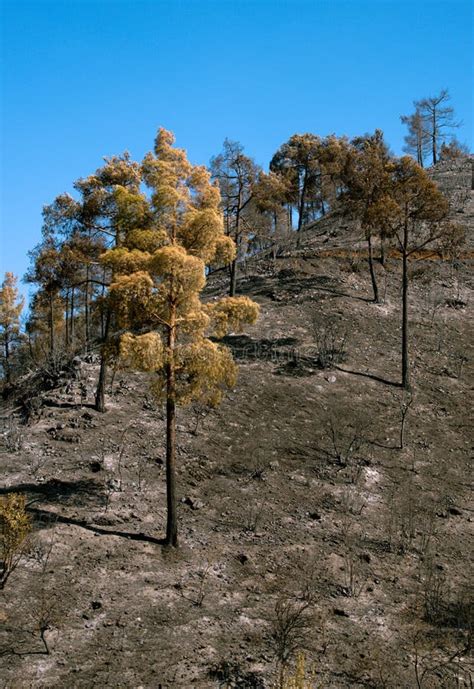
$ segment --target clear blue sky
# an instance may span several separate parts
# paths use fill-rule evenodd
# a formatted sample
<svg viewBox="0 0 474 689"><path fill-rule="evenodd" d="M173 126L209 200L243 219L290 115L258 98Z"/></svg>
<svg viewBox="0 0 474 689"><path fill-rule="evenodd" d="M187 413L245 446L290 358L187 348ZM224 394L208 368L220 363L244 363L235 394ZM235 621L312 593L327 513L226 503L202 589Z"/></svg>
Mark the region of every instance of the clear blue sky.
<svg viewBox="0 0 474 689"><path fill-rule="evenodd" d="M472 4L467 0L33 0L2 0L2 85L1 270L23 275L28 263L26 254L40 239L42 207L62 191L71 191L72 181L97 169L103 156L129 150L137 160L151 147L158 124L173 130L193 162L205 163L220 150L224 137L240 140L249 154L265 167L276 148L294 132L355 135L381 127L394 151L400 154L404 131L398 115L411 112L412 100L449 88L457 114L465 123L458 136L472 147Z"/></svg>

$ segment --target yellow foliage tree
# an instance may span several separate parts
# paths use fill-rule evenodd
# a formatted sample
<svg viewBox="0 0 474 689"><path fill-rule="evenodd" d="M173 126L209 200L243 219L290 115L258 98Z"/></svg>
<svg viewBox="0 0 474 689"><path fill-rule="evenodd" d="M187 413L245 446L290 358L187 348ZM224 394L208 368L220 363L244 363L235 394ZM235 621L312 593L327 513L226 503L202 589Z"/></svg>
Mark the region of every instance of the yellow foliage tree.
<svg viewBox="0 0 474 689"><path fill-rule="evenodd" d="M24 496L12 493L0 501L0 590L3 589L9 577L16 567L24 553L27 540L31 530L31 524L29 516L26 511L26 501Z"/></svg>
<svg viewBox="0 0 474 689"><path fill-rule="evenodd" d="M154 152L146 155L142 165L143 179L150 191L148 201L153 223L144 230L125 231L121 246L106 252L102 260L113 272L114 280L110 288L110 299L120 326L130 331L121 338L120 352L123 365L153 373L152 389L155 395L166 402L166 419L167 545L178 546L178 534L175 465L176 431L176 407L199 399L211 405L219 405L224 389L234 386L236 378L236 366L228 349L210 339L212 335L221 337L230 330L240 330L245 323L254 323L258 316L258 306L246 297L223 299L210 304L202 303L200 295L206 283L205 267L212 262L230 263L235 257L235 244L224 232L219 188L211 182L209 173L204 166L193 166L188 160L184 150L173 147L174 135L161 128L156 136Z"/></svg>
<svg viewBox="0 0 474 689"><path fill-rule="evenodd" d="M11 377L11 362L12 350L18 342L20 338L20 316L23 308L24 302L23 298L20 298L17 286L17 279L12 272L7 272L0 288L0 332L1 364L3 371L3 376L8 383Z"/></svg>

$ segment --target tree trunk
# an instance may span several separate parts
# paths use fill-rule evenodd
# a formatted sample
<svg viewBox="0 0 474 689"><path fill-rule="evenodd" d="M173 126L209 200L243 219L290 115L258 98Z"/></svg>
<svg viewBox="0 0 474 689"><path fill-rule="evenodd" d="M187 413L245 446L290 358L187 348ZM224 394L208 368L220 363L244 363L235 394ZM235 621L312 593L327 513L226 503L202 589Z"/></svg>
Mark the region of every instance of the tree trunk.
<svg viewBox="0 0 474 689"><path fill-rule="evenodd" d="M380 253L380 262L383 267L385 267L386 263L385 241L383 237L381 238Z"/></svg>
<svg viewBox="0 0 474 689"><path fill-rule="evenodd" d="M232 263L230 269L230 277L229 296L233 297L236 293L237 283L237 261L239 249L240 239L240 223L241 201L241 192L239 189L238 203L235 220L235 238L236 250L237 252L236 257Z"/></svg>
<svg viewBox="0 0 474 689"><path fill-rule="evenodd" d="M298 208L298 221L297 230L298 234L297 239L297 246L300 246L301 235L300 234L303 224L303 218L306 192L307 176L305 172L305 175L301 192L300 202Z"/></svg>
<svg viewBox="0 0 474 689"><path fill-rule="evenodd" d="M89 265L87 265L86 268L85 294L85 351L87 352L89 351L90 335L90 318L89 295Z"/></svg>
<svg viewBox="0 0 474 689"><path fill-rule="evenodd" d="M230 277L229 296L234 297L236 293L237 279L237 261L238 260L234 259L231 264L230 269Z"/></svg>
<svg viewBox="0 0 474 689"><path fill-rule="evenodd" d="M432 147L433 165L436 165L437 161L437 129L436 114L437 113L433 112L433 120L432 125L433 129L432 132Z"/></svg>
<svg viewBox="0 0 474 689"><path fill-rule="evenodd" d="M175 334L176 307L172 305L170 316L170 326L168 329L168 354L169 360L166 366L166 381L167 389L166 412L166 476L167 498L167 523L165 544L170 546L177 547L178 543L177 520L175 456L176 452L176 389L175 368L173 359L175 344Z"/></svg>
<svg viewBox="0 0 474 689"><path fill-rule="evenodd" d="M106 276L106 270L104 267L102 275L103 286L102 284L101 300L102 302L100 311L101 327L101 339L105 339L106 335L105 335L107 316L107 314L104 315L104 307L103 309L105 298L105 292L106 286L105 288ZM117 247L117 241L116 244Z"/></svg>
<svg viewBox="0 0 474 689"><path fill-rule="evenodd" d="M379 303L379 295L377 281L374 266L373 256L372 243L371 235L369 234L367 238L368 246L368 258L370 274L372 283L373 293L373 303Z"/></svg>
<svg viewBox="0 0 474 689"><path fill-rule="evenodd" d="M102 413L106 412L105 397L105 389L107 373L107 359L105 353L102 353L101 357L101 361L98 382L95 399L95 410Z"/></svg>
<svg viewBox="0 0 474 689"><path fill-rule="evenodd" d="M106 411L105 398L105 391L108 365L106 347L107 345L110 327L110 317L111 319L110 307L107 310L102 349L99 376L95 399L95 409L99 412L103 413Z"/></svg>
<svg viewBox="0 0 474 689"><path fill-rule="evenodd" d="M4 356L5 358L5 378L7 383L9 383L11 378L10 361L9 337L8 332L5 332L5 346L4 344L5 352Z"/></svg>
<svg viewBox="0 0 474 689"><path fill-rule="evenodd" d="M423 161L422 144L421 135L422 134L418 133L417 138L417 161L421 168L424 168Z"/></svg>
<svg viewBox="0 0 474 689"><path fill-rule="evenodd" d="M408 333L408 267L407 244L407 231L405 228L404 239L404 245L402 255L403 260L402 275L402 387L407 390L410 390L409 369Z"/></svg>
<svg viewBox="0 0 474 689"><path fill-rule="evenodd" d="M54 297L51 291L49 301L49 318L50 324L49 322L50 330L50 352L53 356L55 349L55 344L54 321Z"/></svg>
<svg viewBox="0 0 474 689"><path fill-rule="evenodd" d="M70 319L71 317L70 326L70 336L71 348L74 349L74 311L75 307L74 298L75 294L74 287L72 287L71 302L71 314Z"/></svg>
<svg viewBox="0 0 474 689"><path fill-rule="evenodd" d="M66 350L68 349L69 345L69 290L67 289L65 293L65 346Z"/></svg>

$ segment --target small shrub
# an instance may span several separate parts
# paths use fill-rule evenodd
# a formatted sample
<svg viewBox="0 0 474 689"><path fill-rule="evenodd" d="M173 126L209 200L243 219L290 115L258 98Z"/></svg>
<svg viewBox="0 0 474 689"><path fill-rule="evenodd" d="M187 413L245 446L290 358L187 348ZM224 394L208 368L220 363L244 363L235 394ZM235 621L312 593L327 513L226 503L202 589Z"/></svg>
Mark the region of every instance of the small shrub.
<svg viewBox="0 0 474 689"><path fill-rule="evenodd" d="M314 331L315 344L317 352L317 364L320 369L330 369L344 361L346 357L346 347L347 333L340 333L335 326L330 325L322 328L315 323L313 327Z"/></svg>
<svg viewBox="0 0 474 689"><path fill-rule="evenodd" d="M205 598L208 591L209 574L211 566L208 562L206 566L198 570L196 574L198 580L197 584L190 586L182 581L176 586L180 592L182 597L191 602L195 607L202 607Z"/></svg>
<svg viewBox="0 0 474 689"><path fill-rule="evenodd" d="M341 424L339 420L335 421L331 416L325 432L325 438L330 448L326 453L330 457L334 460L340 468L347 469L348 477L351 483L356 484L360 477L363 467L370 465L370 460L365 456L367 452L366 448L367 442L364 436L364 428L360 426L354 428L349 424L345 425Z"/></svg>
<svg viewBox="0 0 474 689"><path fill-rule="evenodd" d="M294 671L283 671L277 681L274 685L274 689L316 689L315 673L312 669L308 669L306 665L306 658L304 653L298 653L296 660Z"/></svg>
<svg viewBox="0 0 474 689"><path fill-rule="evenodd" d="M220 687L236 689L264 689L265 685L262 679L256 673L245 671L238 662L232 661L222 660L210 669L209 674L210 678L218 682Z"/></svg>
<svg viewBox="0 0 474 689"><path fill-rule="evenodd" d="M42 588L38 600L32 606L29 612L29 615L33 623L35 632L41 641L43 650L36 653L42 652L46 655L50 655L50 648L46 637L46 633L58 627L61 616L58 605L57 594Z"/></svg>
<svg viewBox="0 0 474 689"><path fill-rule="evenodd" d="M4 429L1 435L1 444L7 452L12 453L18 452L22 449L24 434L21 429L18 420L12 416L10 416L7 421Z"/></svg>
<svg viewBox="0 0 474 689"><path fill-rule="evenodd" d="M296 600L292 598L280 597L275 606L274 616L271 622L271 637L272 645L279 669L279 689L285 689L284 680L289 664L298 652L305 648L312 628L310 612L312 602L305 600Z"/></svg>
<svg viewBox="0 0 474 689"><path fill-rule="evenodd" d="M349 255L345 261L341 261L340 267L343 272L352 273L360 273L363 269L364 265L360 255L357 251L352 251Z"/></svg>
<svg viewBox="0 0 474 689"><path fill-rule="evenodd" d="M0 502L0 589L4 588L9 577L16 568L25 553L29 535L31 531L31 525L30 518L26 511L26 504L25 497L11 492L4 500Z"/></svg>

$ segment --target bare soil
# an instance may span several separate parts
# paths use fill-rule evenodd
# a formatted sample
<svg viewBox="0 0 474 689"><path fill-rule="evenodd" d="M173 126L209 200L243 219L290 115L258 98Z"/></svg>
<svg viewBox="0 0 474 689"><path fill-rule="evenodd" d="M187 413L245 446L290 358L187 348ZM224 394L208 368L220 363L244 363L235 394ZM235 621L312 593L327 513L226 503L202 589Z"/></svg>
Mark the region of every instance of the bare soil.
<svg viewBox="0 0 474 689"><path fill-rule="evenodd" d="M410 401L400 388L400 262L390 259L386 268L377 267L385 303L370 304L370 281L364 256L321 256L316 248L272 262L255 262L238 287L261 304L259 324L226 340L240 363L239 382L215 411L192 407L179 412L180 548L176 551L161 546L165 523L164 412L152 402L145 375L117 373L104 415L91 410L98 363L82 363L82 377L90 393L81 406L79 383L45 394L39 420L17 428L21 448L1 453L2 472L1 493L18 492L26 494L35 529L30 553L19 565L0 596L0 686L5 688L150 689L274 686L276 662L272 641L276 602L282 598L312 601L303 645L322 689L472 687L466 641L472 621L472 545L473 505L470 498L472 436L470 418L474 350L472 275L467 261L456 270L443 261L417 261L410 295L413 399L407 413L404 446L400 448L400 420L404 404ZM331 368L321 368L321 351L330 339L337 347ZM226 275L218 273L210 279L209 298L222 292ZM47 655L38 631L41 612L47 611Z"/></svg>

